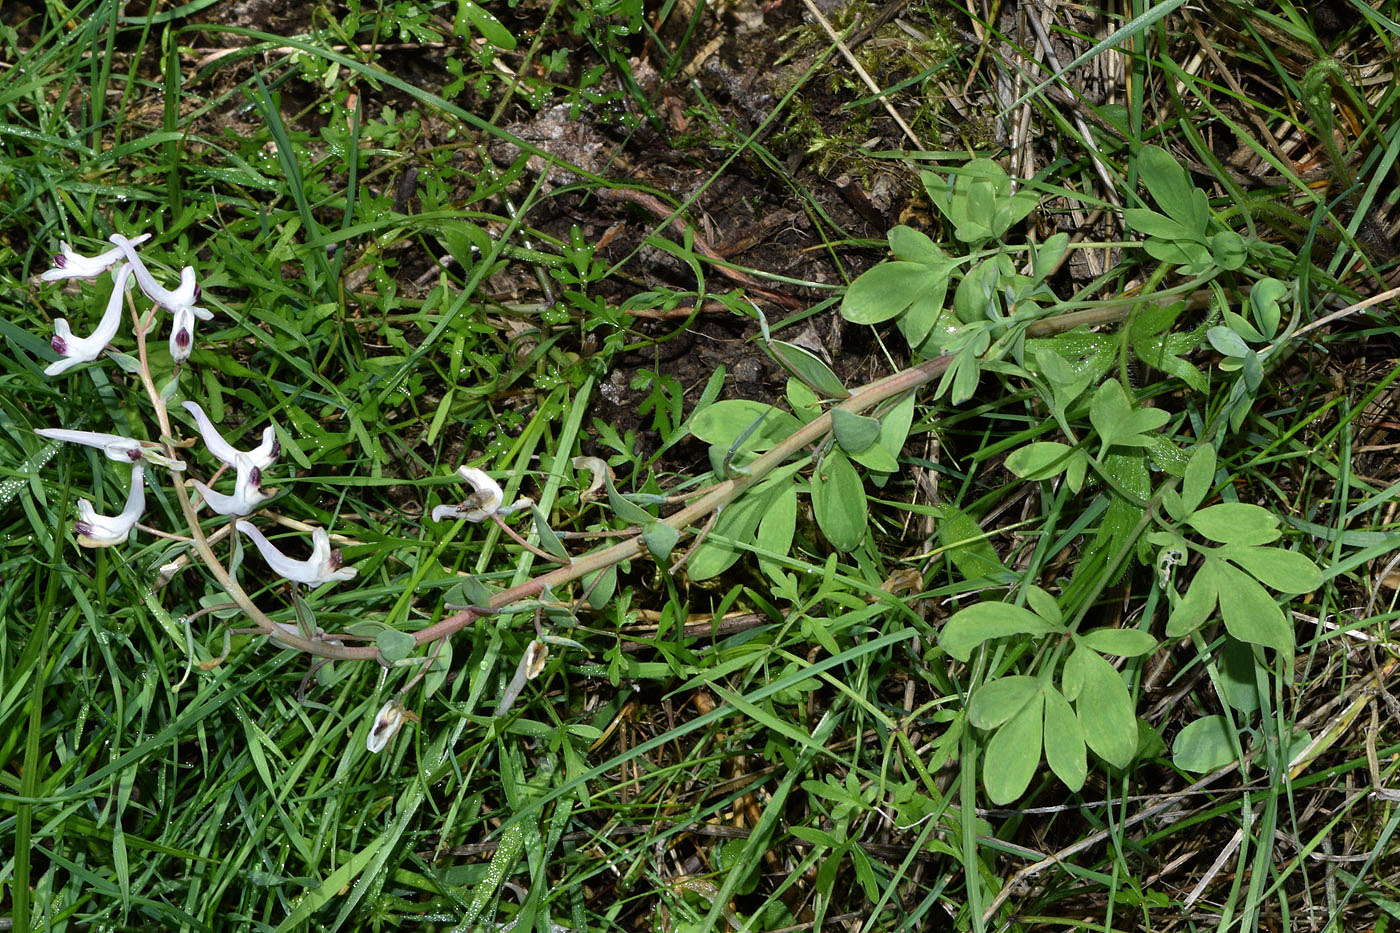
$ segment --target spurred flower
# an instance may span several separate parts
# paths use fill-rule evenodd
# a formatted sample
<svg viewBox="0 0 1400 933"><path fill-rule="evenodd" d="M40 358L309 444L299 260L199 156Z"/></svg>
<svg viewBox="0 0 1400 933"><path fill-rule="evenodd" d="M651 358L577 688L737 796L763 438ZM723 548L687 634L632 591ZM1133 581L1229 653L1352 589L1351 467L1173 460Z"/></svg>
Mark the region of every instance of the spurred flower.
<svg viewBox="0 0 1400 933"><path fill-rule="evenodd" d="M167 457L155 447L128 437L107 433L65 429L36 429L35 434L53 440L84 445L102 449L108 458L120 462L135 462L144 460L177 471L185 470L184 462Z"/></svg>
<svg viewBox="0 0 1400 933"><path fill-rule="evenodd" d="M171 356L178 363L187 359L192 348L195 318L206 321L212 319L213 313L196 305L200 297L200 289L195 279L195 270L188 266L182 268L180 286L171 292L158 284L134 249L136 241L114 233L110 238L132 266L138 286L151 301L171 312L173 321L169 344Z"/></svg>
<svg viewBox="0 0 1400 933"><path fill-rule="evenodd" d="M503 495L502 489L490 476L480 469L463 466L456 471L473 489L473 494L458 505L443 505L435 507L432 513L432 520L439 521L462 518L474 523L480 522L497 514L506 514L507 510L502 509Z"/></svg>
<svg viewBox="0 0 1400 933"><path fill-rule="evenodd" d="M366 744L369 751L376 754L382 751L407 720L418 718L403 707L397 699L390 699L377 713L367 736Z"/></svg>
<svg viewBox="0 0 1400 933"><path fill-rule="evenodd" d="M340 551L331 549L328 532L323 528L313 529L313 553L307 560L298 561L286 556L261 533L256 527L246 520L238 520L236 528L252 541L273 571L290 580L310 586L317 586L326 582L348 580L356 576L357 570L353 567L341 567L342 556Z"/></svg>
<svg viewBox="0 0 1400 933"><path fill-rule="evenodd" d="M280 445L276 439L274 426L270 425L263 429L261 445L247 451L240 451L227 442L200 406L192 401L184 401L182 405L196 421L201 437L210 453L223 463L237 469L245 462L261 470L267 469L280 454Z"/></svg>
<svg viewBox="0 0 1400 933"><path fill-rule="evenodd" d="M53 268L42 273L40 278L45 281L55 281L72 278L93 279L124 258L124 253L120 248L109 250L94 257L87 257L73 251L68 243L60 241L61 252L53 257ZM150 234L143 234L128 241L132 247L143 243L150 238Z"/></svg>
<svg viewBox="0 0 1400 933"><path fill-rule="evenodd" d="M52 349L63 358L46 367L44 371L47 376L55 376L78 364L96 360L115 336L121 322L123 301L131 269L130 264L122 263L113 273L114 286L103 315L96 329L89 337L81 338L73 334L66 318L57 318L54 322L54 336L51 341Z"/></svg>
<svg viewBox="0 0 1400 933"><path fill-rule="evenodd" d="M192 480L192 484L199 492L204 502L216 513L227 516L242 516L250 514L258 508L263 501L271 497L271 493L261 490L261 481L262 471L245 459L237 469L234 494L230 496L216 491L201 482Z"/></svg>
<svg viewBox="0 0 1400 933"><path fill-rule="evenodd" d="M80 499L78 503L79 517L74 526L78 536L77 544L89 548L106 547L125 542L131 530L140 518L145 506L143 465L140 461L133 463L129 490L126 504L122 512L115 516L104 516L97 513L92 503L86 499Z"/></svg>

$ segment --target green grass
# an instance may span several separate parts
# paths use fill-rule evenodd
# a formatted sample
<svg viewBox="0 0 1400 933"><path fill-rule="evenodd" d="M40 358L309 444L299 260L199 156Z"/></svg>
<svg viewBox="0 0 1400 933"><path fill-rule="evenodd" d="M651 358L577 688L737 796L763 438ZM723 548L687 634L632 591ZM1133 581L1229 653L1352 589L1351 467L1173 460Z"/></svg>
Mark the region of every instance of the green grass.
<svg viewBox="0 0 1400 933"><path fill-rule="evenodd" d="M500 21L462 19L453 4L317 7L298 22L223 23L220 3L131 11L111 1L6 11L0 37L0 373L0 927L34 929L741 929L1390 929L1400 916L1393 568L1395 339L1390 301L1293 338L1296 328L1390 287L1394 258L1371 228L1396 175L1395 77L1382 72L1397 10L1389 1L1346 26L1344 47L1288 0L1266 7L1227 2L1210 21L1180 4L1131 4L1084 36L1052 23L1082 61L1062 77L1112 63L1128 76L1117 106L1053 99L1033 34L947 4L910 4L856 52L934 152L904 153L900 135L824 35L770 9L767 71L791 67L759 113L746 112L731 86L681 71L719 30L708 15L583 4L485 5ZM93 449L47 443L32 430L56 426L161 439L127 326L106 360L46 379L54 317L89 333L105 288L38 283L61 239L91 254L114 232L154 234L141 253L164 283L194 265L213 313L174 385L163 326L150 336L150 377L189 438L179 399L197 400L240 448L273 422L285 453L266 478L287 550L304 556L308 526L330 528L356 580L293 594L247 546L236 574L258 614L379 653L383 662L316 658L275 644L186 543L142 533L124 547L86 551L72 542L77 499L118 512L128 473ZM1147 653L1093 649L1140 721L1130 760L1118 766L1093 742L1081 788L1037 756L1022 794L987 767L1020 766L981 704L1012 677L1065 693L1070 655L1100 628L1147 632ZM1226 611L1168 639L1169 619L1216 544L1169 505L1197 484L1203 505L1257 504L1274 517L1281 547L1321 569L1304 594L1257 574L1288 615L1288 651ZM861 191L893 178L884 229L906 223L938 250L965 362L905 371L913 397L857 389L938 352L909 346L907 321L865 327L847 286L889 254L830 179L844 172ZM1167 149L1209 198L1209 232L1240 234L1241 263L1211 253L1198 270L1149 252L1113 205L1170 212L1144 146ZM931 197L918 171L944 179L1031 152L1033 176L1018 181L1029 217L975 238ZM453 471L466 462L537 506L505 521L545 550L566 548L576 565L559 570L493 526L426 520L467 493ZM588 165L523 130L546 104L571 104L614 150ZM978 318L1058 229L1083 234L1007 313L1038 309L1016 324ZM1248 338L1251 286L1269 277L1289 288L1276 351ZM1029 445L1055 443L1085 455L1087 482L1018 473ZM714 255L724 224L785 209L793 218L755 248ZM152 469L144 526L189 533L169 476ZM1018 622L958 660L959 613L980 605ZM398 695L413 717L378 756L365 747L375 712ZM1221 365L1228 338L1204 325L1233 329L1263 361L1256 386ZM650 168L659 132L675 141L686 184L670 191ZM542 672L504 703L521 656L537 640L549 648ZM1143 435L1105 416L1101 384L1117 384ZM726 339L735 349L724 372L696 370L687 359ZM982 261L1003 264L988 295L956 297ZM600 418L621 371L633 421ZM1073 394L1036 349L1092 374ZM441 56L441 81L411 76L402 55ZM1221 715L1212 741L1182 749L1183 729ZM1162 589L1166 532L1190 548ZM829 370L804 351L816 340L844 342ZM524 596L494 612L461 609L508 590ZM1217 459L1201 479L1185 463L1209 441ZM644 54L667 79L659 91L629 62ZM858 394L831 416L827 378ZM1046 591L1064 630L1025 621L1051 611L1030 586ZM763 378L737 380L743 357L763 354ZM433 625L455 628L450 641L404 642ZM654 322L629 310L679 308L695 314ZM182 454L206 481L214 463L197 447ZM672 128L667 93L683 101L687 130ZM619 540L620 565L583 576ZM816 118L849 112L858 138ZM595 195L625 185L652 200ZM895 232L896 252L926 248Z"/></svg>

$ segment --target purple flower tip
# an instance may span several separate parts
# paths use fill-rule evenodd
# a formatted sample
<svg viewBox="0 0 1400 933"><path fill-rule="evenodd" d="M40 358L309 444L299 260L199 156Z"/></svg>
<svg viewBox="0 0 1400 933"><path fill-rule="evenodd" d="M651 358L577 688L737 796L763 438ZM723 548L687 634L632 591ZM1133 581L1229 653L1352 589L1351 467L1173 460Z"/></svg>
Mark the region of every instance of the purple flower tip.
<svg viewBox="0 0 1400 933"><path fill-rule="evenodd" d="M270 455L270 460L275 460L280 456L281 450L280 441L274 439Z"/></svg>
<svg viewBox="0 0 1400 933"><path fill-rule="evenodd" d="M90 537L94 529L91 523L79 520L74 523L74 527L77 534L84 537Z"/></svg>
<svg viewBox="0 0 1400 933"><path fill-rule="evenodd" d="M66 341L61 337L56 335L51 338L51 346L53 350L61 355L67 355L68 351L68 347Z"/></svg>
<svg viewBox="0 0 1400 933"><path fill-rule="evenodd" d="M202 296L202 286L196 283L194 290L194 302L198 303Z"/></svg>
<svg viewBox="0 0 1400 933"><path fill-rule="evenodd" d="M249 480L251 485L255 488L260 487L262 476L262 470L254 466L249 473Z"/></svg>
<svg viewBox="0 0 1400 933"><path fill-rule="evenodd" d="M127 458L133 462L140 462L143 458L143 452L141 448L137 447L134 447L127 450L126 453Z"/></svg>
<svg viewBox="0 0 1400 933"><path fill-rule="evenodd" d="M65 255L61 254L57 254L52 257L53 265L57 268L65 268L67 264L67 259Z"/></svg>
<svg viewBox="0 0 1400 933"><path fill-rule="evenodd" d="M342 566L343 560L343 556L341 551L335 549L330 555L328 559L328 566L333 571L338 569Z"/></svg>
<svg viewBox="0 0 1400 933"><path fill-rule="evenodd" d="M187 347L190 345L191 339L188 329L183 328L175 334L175 340L176 344L181 347Z"/></svg>

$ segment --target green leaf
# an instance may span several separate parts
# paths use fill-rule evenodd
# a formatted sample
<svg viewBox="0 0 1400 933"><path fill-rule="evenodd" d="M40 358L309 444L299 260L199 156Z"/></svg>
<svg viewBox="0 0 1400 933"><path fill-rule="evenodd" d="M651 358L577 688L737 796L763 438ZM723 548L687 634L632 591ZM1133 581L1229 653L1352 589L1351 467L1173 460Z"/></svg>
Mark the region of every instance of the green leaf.
<svg viewBox="0 0 1400 933"><path fill-rule="evenodd" d="M999 271L995 259L987 259L974 266L961 280L954 294L953 307L958 319L965 323L989 319L988 308L996 302L995 292L999 278Z"/></svg>
<svg viewBox="0 0 1400 933"><path fill-rule="evenodd" d="M749 432L738 446L739 450L762 451L771 448L796 432L801 425L794 416L769 405L749 400L724 400L711 405L692 417L690 428L692 435L727 452L745 432Z"/></svg>
<svg viewBox="0 0 1400 933"><path fill-rule="evenodd" d="M1137 629L1097 628L1083 634L1081 639L1083 644L1101 654L1125 657L1133 657L1148 654L1156 648L1157 640L1147 632Z"/></svg>
<svg viewBox="0 0 1400 933"><path fill-rule="evenodd" d="M1082 683L1076 699L1076 709L1088 746L1112 766L1122 768L1130 763L1138 747L1138 731L1133 703L1120 673L1095 652L1080 647L1073 655L1079 659Z"/></svg>
<svg viewBox="0 0 1400 933"><path fill-rule="evenodd" d="M1264 278L1254 283L1250 291L1250 306L1255 321L1259 329L1266 339L1272 338L1277 332L1281 319L1281 312L1280 302L1289 294L1289 286L1282 281L1272 278Z"/></svg>
<svg viewBox="0 0 1400 933"><path fill-rule="evenodd" d="M1209 329L1207 337L1212 347L1223 356L1233 358L1243 358L1249 353L1250 349L1244 339L1234 331L1224 326L1216 326Z"/></svg>
<svg viewBox="0 0 1400 933"><path fill-rule="evenodd" d="M950 257L929 238L926 234L904 225L897 225L889 230L887 236L890 249L898 259L933 266L951 263Z"/></svg>
<svg viewBox="0 0 1400 933"><path fill-rule="evenodd" d="M701 581L710 579L732 566L745 551L739 544L751 541L755 530L766 511L786 489L793 488L792 476L802 467L799 462L784 467L721 511L710 532L695 548L686 565L686 572L692 581Z"/></svg>
<svg viewBox="0 0 1400 933"><path fill-rule="evenodd" d="M880 435L881 427L880 421L874 418L858 415L840 408L833 408L832 413L832 425L834 436L844 451L850 454L862 453L875 444Z"/></svg>
<svg viewBox="0 0 1400 933"><path fill-rule="evenodd" d="M1217 266L1228 271L1236 270L1242 267L1248 257L1248 252L1244 239L1236 232L1229 230L1225 230L1216 233L1209 238L1212 256Z"/></svg>
<svg viewBox="0 0 1400 933"><path fill-rule="evenodd" d="M1125 209L1123 213L1125 223L1133 230L1144 235L1160 237L1169 240L1192 240L1198 234L1178 221L1151 210L1139 209Z"/></svg>
<svg viewBox="0 0 1400 933"><path fill-rule="evenodd" d="M1219 549L1218 555L1234 563L1266 586L1283 593L1292 594L1308 593L1322 585L1323 574L1316 564L1301 554L1278 547L1232 545Z"/></svg>
<svg viewBox="0 0 1400 933"><path fill-rule="evenodd" d="M1255 545L1268 544L1280 537L1279 520L1274 514L1259 506L1245 503L1221 503L1194 512L1187 520L1187 524L1207 539L1223 544Z"/></svg>
<svg viewBox="0 0 1400 933"><path fill-rule="evenodd" d="M797 485L789 482L772 500L759 521L755 543L758 548L780 555L786 556L790 550L795 532L798 507ZM780 577L784 572L781 564L771 559L760 557L759 562L762 569L771 578Z"/></svg>
<svg viewBox="0 0 1400 933"><path fill-rule="evenodd" d="M980 363L974 346L969 346L958 352L940 380L936 393L939 397L946 391L951 404L958 405L968 400L975 391L980 378Z"/></svg>
<svg viewBox="0 0 1400 933"><path fill-rule="evenodd" d="M1150 238L1144 242L1144 249L1150 256L1163 262L1182 266L1182 274L1198 274L1211 267L1213 260L1209 251L1203 244L1181 240L1170 240L1159 238Z"/></svg>
<svg viewBox="0 0 1400 933"><path fill-rule="evenodd" d="M1220 606L1222 618L1228 632L1237 639L1277 650L1290 660L1294 646L1294 636L1292 628L1278 604L1258 582L1247 574L1222 562L1218 568L1220 579Z"/></svg>
<svg viewBox="0 0 1400 933"><path fill-rule="evenodd" d="M852 460L871 470L888 473L898 471L898 458L908 437L915 409L915 393L911 392L906 394L879 418L881 427L878 444L859 454L852 456Z"/></svg>
<svg viewBox="0 0 1400 933"><path fill-rule="evenodd" d="M651 521L643 527L642 538L654 560L660 563L666 561L679 539L679 531L663 522L657 521Z"/></svg>
<svg viewBox="0 0 1400 933"><path fill-rule="evenodd" d="M1218 595L1217 571L1220 561L1208 556L1192 580L1189 589L1177 602L1168 619L1165 630L1166 637L1174 639L1185 637L1201 626L1216 608Z"/></svg>
<svg viewBox="0 0 1400 933"><path fill-rule="evenodd" d="M565 560L569 558L567 550L557 535L548 524L546 515L531 501L530 507L534 529L539 539L541 548L552 555Z"/></svg>
<svg viewBox="0 0 1400 933"><path fill-rule="evenodd" d="M417 648L416 638L410 633L391 628L387 628L380 631L376 637L376 643L385 662L391 664L409 657Z"/></svg>
<svg viewBox="0 0 1400 933"><path fill-rule="evenodd" d="M987 577L1000 578L1007 570L989 541L986 534L972 516L952 505L944 505L939 508L939 519L936 526L940 542L946 550L953 565L963 578L971 580Z"/></svg>
<svg viewBox="0 0 1400 933"><path fill-rule="evenodd" d="M957 323L956 315L945 307L950 270L945 269L931 275L927 284L913 300L907 311L896 323L909 346L927 356L935 355L949 336L955 332Z"/></svg>
<svg viewBox="0 0 1400 933"><path fill-rule="evenodd" d="M923 290L938 286L938 278L925 264L899 261L887 261L874 266L856 279L848 288L842 302L841 313L846 320L859 324L877 324L895 317L907 310ZM946 276L941 286L946 288Z"/></svg>
<svg viewBox="0 0 1400 933"><path fill-rule="evenodd" d="M838 450L832 450L823 460L811 481L813 509L818 526L831 544L840 551L850 552L858 546L865 537L868 514L868 508L863 481L846 456Z"/></svg>
<svg viewBox="0 0 1400 933"><path fill-rule="evenodd" d="M1187 173L1177 159L1158 146L1146 146L1138 155L1138 169L1141 180L1158 206L1170 216L1181 223L1194 234L1203 234L1209 219L1209 211L1204 192L1193 186Z"/></svg>
<svg viewBox="0 0 1400 933"><path fill-rule="evenodd" d="M1256 673L1258 666L1255 647L1226 636L1217 658L1217 671L1223 700L1232 708L1247 714L1259 710L1259 699Z"/></svg>
<svg viewBox="0 0 1400 933"><path fill-rule="evenodd" d="M1070 704L1059 691L1049 687L1044 693L1044 750L1046 759L1051 769L1073 793L1082 788L1087 777L1086 747L1081 724Z"/></svg>
<svg viewBox="0 0 1400 933"><path fill-rule="evenodd" d="M615 487L609 471L604 471L603 476L610 507L617 518L627 524L632 525L644 526L655 522L655 517L641 507L624 497Z"/></svg>
<svg viewBox="0 0 1400 933"><path fill-rule="evenodd" d="M1231 738L1231 725L1224 716L1213 715L1200 718L1184 726L1173 741L1172 750L1173 763L1182 770L1194 773L1208 773L1233 762L1236 758L1235 746Z"/></svg>
<svg viewBox="0 0 1400 933"><path fill-rule="evenodd" d="M822 414L823 407L820 399L810 387L795 377L790 377L786 384L786 398L790 407L799 420L804 424L810 423Z"/></svg>
<svg viewBox="0 0 1400 933"><path fill-rule="evenodd" d="M467 576L449 588L443 599L448 606L469 606L480 609L489 609L491 598L490 590L475 576Z"/></svg>
<svg viewBox="0 0 1400 933"><path fill-rule="evenodd" d="M1193 451L1187 465L1181 489L1181 498L1182 506L1187 513L1196 511L1212 487L1216 468L1216 450L1210 443L1200 443Z"/></svg>
<svg viewBox="0 0 1400 933"><path fill-rule="evenodd" d="M1027 609L1002 602L982 602L958 611L948 620L939 636L939 644L949 655L960 661L966 662L977 647L989 639L1014 635L1036 635L1062 632L1062 627L1054 625Z"/></svg>
<svg viewBox="0 0 1400 933"><path fill-rule="evenodd" d="M766 344L775 358L781 365L826 398L844 399L850 395L839 379L825 363L809 350L793 344L773 339Z"/></svg>
<svg viewBox="0 0 1400 933"><path fill-rule="evenodd" d="M1143 446L1148 442L1141 435L1155 430L1170 420L1170 413L1156 408L1136 409L1128 398L1121 384L1115 378L1107 381L1095 392L1090 409L1090 418L1105 448L1116 445Z"/></svg>
<svg viewBox="0 0 1400 933"><path fill-rule="evenodd" d="M1013 452L1006 458L1005 465L1008 470L1017 476L1028 480L1046 480L1058 475L1070 465L1076 449L1062 443L1049 441L1031 443Z"/></svg>
<svg viewBox="0 0 1400 933"><path fill-rule="evenodd" d="M587 594L587 601L590 607L595 610L601 610L611 603L617 587L617 565L612 565L584 575L581 581Z"/></svg>
<svg viewBox="0 0 1400 933"><path fill-rule="evenodd" d="M993 729L1008 721L1039 693L1042 685L1039 678L1017 675L998 678L987 683L973 693L967 709L969 723L979 728Z"/></svg>
<svg viewBox="0 0 1400 933"><path fill-rule="evenodd" d="M1053 625L1061 626L1063 622L1063 613L1056 598L1041 587L1031 584L1025 588L1026 599L1032 611Z"/></svg>
<svg viewBox="0 0 1400 933"><path fill-rule="evenodd" d="M459 0L457 14L454 20L454 35L461 39L468 36L467 24L490 43L500 49L510 51L516 49L516 41L512 34L490 13L471 0Z"/></svg>
<svg viewBox="0 0 1400 933"><path fill-rule="evenodd" d="M1035 250L1032 275L1033 279L1038 282L1042 282L1046 279L1061 260L1069 246L1070 238L1068 234L1063 232L1054 234L1048 238Z"/></svg>
<svg viewBox="0 0 1400 933"><path fill-rule="evenodd" d="M1026 340L1026 356L1035 361L1036 367L1050 383L1054 394L1054 403L1061 413L1091 385L1100 381L1116 360L1119 342L1113 335L1090 332L1081 327L1055 337L1030 339Z"/></svg>
<svg viewBox="0 0 1400 933"><path fill-rule="evenodd" d="M1020 712L993 735L985 750L983 780L989 799L998 805L1012 802L1024 792L1035 772L1041 757L1044 695L1038 694Z"/></svg>

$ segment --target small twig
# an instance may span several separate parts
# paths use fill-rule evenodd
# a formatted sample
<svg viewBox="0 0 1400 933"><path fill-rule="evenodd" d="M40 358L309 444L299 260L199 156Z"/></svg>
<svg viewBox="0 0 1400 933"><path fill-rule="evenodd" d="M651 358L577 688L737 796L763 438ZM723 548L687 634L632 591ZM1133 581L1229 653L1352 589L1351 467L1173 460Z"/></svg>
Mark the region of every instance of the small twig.
<svg viewBox="0 0 1400 933"><path fill-rule="evenodd" d="M682 237L689 231L694 250L713 262L716 268L722 275L781 306L795 310L803 307L803 303L795 297L770 289L751 276L735 268L695 230L688 227L677 211L673 211L653 195L630 188L600 188L594 193L603 200L626 200L641 206L655 215L668 221L670 226Z"/></svg>
<svg viewBox="0 0 1400 933"><path fill-rule="evenodd" d="M572 560L566 556L562 557L550 553L531 544L507 524L499 514L493 513L490 517L512 540L533 554L552 563L569 564Z"/></svg>

